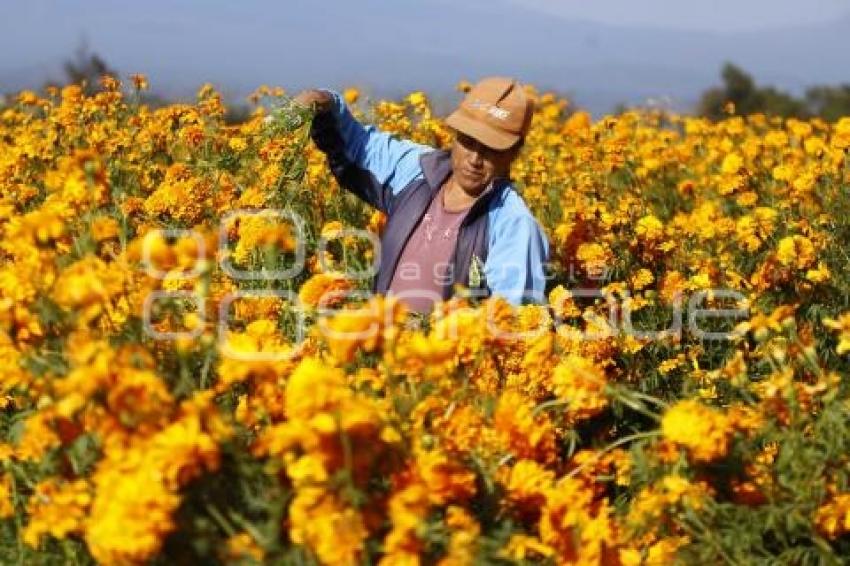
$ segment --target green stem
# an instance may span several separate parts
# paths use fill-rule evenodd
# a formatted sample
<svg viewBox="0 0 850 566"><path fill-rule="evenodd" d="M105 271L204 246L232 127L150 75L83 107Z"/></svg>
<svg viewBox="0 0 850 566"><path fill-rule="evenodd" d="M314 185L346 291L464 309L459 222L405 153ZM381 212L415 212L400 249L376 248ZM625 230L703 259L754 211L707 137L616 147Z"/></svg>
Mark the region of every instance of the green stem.
<svg viewBox="0 0 850 566"><path fill-rule="evenodd" d="M555 399L541 403L534 407L532 411L532 416L535 417L541 412L547 409L560 406L568 405L570 401L563 399Z"/></svg>
<svg viewBox="0 0 850 566"><path fill-rule="evenodd" d="M228 515L232 521L238 524L257 542L266 549L270 545L270 541L264 536L247 520L235 511L231 510Z"/></svg>
<svg viewBox="0 0 850 566"><path fill-rule="evenodd" d="M228 536L232 537L236 534L235 530L221 513L213 504L207 502L203 505L205 509L209 514Z"/></svg>
<svg viewBox="0 0 850 566"><path fill-rule="evenodd" d="M630 394L640 399L654 404L662 408L666 409L669 405L664 401L656 397L651 396L638 391L633 390L629 389Z"/></svg>
<svg viewBox="0 0 850 566"><path fill-rule="evenodd" d="M660 422L660 416L648 410L642 403L632 398L641 396L635 393L638 393L626 388L612 386L608 386L607 389L610 395L615 399L626 405L632 409L656 422ZM643 395L643 397L648 397L650 396Z"/></svg>
<svg viewBox="0 0 850 566"><path fill-rule="evenodd" d="M575 476L588 466L596 461L603 455L623 445L633 441L658 437L662 434L660 430L651 430L626 436L608 445L595 453L593 458L570 471L565 477L571 478Z"/></svg>

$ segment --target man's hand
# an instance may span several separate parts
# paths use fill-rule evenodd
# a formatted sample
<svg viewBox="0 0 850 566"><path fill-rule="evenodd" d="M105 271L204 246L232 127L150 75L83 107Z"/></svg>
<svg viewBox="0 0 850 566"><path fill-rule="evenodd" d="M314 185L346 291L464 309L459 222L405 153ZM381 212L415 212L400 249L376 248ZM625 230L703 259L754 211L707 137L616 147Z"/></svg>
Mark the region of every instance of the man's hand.
<svg viewBox="0 0 850 566"><path fill-rule="evenodd" d="M316 113L323 113L329 111L335 102L333 97L328 91L314 89L305 90L296 95L293 100L297 103L312 110Z"/></svg>

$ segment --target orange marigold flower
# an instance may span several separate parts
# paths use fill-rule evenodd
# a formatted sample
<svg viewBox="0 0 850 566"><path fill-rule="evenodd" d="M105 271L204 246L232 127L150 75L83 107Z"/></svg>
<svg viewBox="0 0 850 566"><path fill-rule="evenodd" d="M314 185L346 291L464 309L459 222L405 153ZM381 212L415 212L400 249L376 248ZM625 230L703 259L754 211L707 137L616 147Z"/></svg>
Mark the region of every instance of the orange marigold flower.
<svg viewBox="0 0 850 566"><path fill-rule="evenodd" d="M725 456L728 450L730 438L733 431L729 418L722 412L702 404L692 399L687 399L678 402L667 410L662 417L661 430L664 438L688 450L689 454L698 462L709 462Z"/></svg>
<svg viewBox="0 0 850 566"><path fill-rule="evenodd" d="M303 284L298 294L300 303L308 308L331 307L340 304L346 298L347 294L353 287L352 281L342 273L336 272L322 272L314 275Z"/></svg>
<svg viewBox="0 0 850 566"><path fill-rule="evenodd" d="M554 369L552 380L554 391L558 398L566 401L566 412L568 420L573 423L589 418L599 413L609 404L605 393L607 379L604 370L591 360L575 354L571 354Z"/></svg>

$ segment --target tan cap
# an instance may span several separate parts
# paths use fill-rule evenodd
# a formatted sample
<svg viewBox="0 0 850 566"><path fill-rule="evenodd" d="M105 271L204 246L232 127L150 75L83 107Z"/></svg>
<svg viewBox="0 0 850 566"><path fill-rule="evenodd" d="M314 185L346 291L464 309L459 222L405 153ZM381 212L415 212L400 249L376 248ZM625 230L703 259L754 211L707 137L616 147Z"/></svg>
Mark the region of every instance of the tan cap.
<svg viewBox="0 0 850 566"><path fill-rule="evenodd" d="M459 106L446 120L446 124L456 130L474 138L486 146L500 151L508 149L528 133L535 104L516 80L504 77L487 77L473 86Z"/></svg>

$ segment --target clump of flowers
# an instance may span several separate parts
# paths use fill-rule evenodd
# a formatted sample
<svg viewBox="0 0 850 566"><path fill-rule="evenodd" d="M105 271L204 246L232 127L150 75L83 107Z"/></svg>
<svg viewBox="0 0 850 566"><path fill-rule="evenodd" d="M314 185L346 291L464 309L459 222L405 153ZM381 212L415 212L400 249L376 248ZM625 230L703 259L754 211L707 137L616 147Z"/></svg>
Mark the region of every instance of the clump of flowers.
<svg viewBox="0 0 850 566"><path fill-rule="evenodd" d="M210 85L202 86L194 102L150 107L135 102L149 81L134 74L126 86L106 76L91 95L79 85L21 93L0 104L0 545L3 563L79 563L494 564L837 563L850 552L847 485L850 436L846 354L850 349L847 175L850 117L831 122L733 114L718 122L651 109L629 110L596 120L552 93L538 92L534 122L510 176L552 244L546 303L514 307L499 296L478 300L462 291L426 316L415 316L398 298L368 295L365 273L377 252L346 227L382 234L389 219L344 192L307 134L312 116L278 87L262 86L250 97L257 108L240 123L228 123L224 98ZM371 104L354 88L342 94L356 117L404 139L448 149L453 137L423 92Z"/></svg>
<svg viewBox="0 0 850 566"><path fill-rule="evenodd" d="M695 400L688 399L678 402L664 413L661 423L661 430L665 439L687 450L688 454L697 462L709 462L725 456L729 450L730 438L733 431L729 418L722 412L707 406Z"/></svg>

